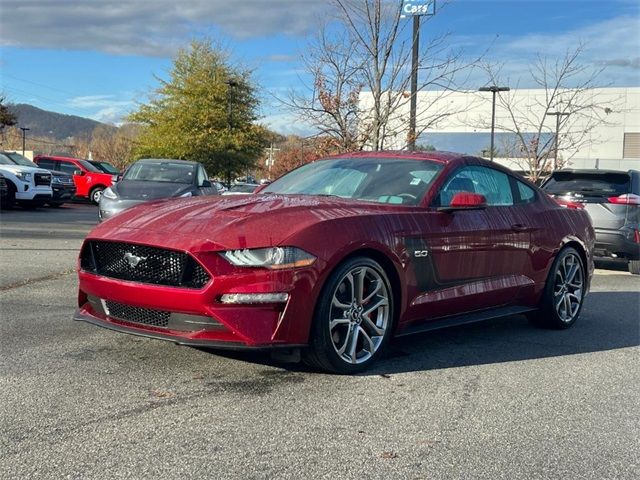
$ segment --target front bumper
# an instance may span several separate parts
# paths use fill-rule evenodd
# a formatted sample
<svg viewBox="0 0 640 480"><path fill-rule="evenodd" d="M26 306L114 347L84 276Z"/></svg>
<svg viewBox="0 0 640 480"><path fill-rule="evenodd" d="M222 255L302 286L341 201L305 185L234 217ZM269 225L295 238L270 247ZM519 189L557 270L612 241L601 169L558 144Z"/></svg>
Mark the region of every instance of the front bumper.
<svg viewBox="0 0 640 480"><path fill-rule="evenodd" d="M632 229L609 230L603 229L595 229L596 239L595 238L594 257L621 258L632 260L636 260L640 259L640 244L636 243L632 240L634 237L634 233Z"/></svg>
<svg viewBox="0 0 640 480"><path fill-rule="evenodd" d="M17 201L43 201L45 202L52 199L52 191L51 187L45 186L36 186L26 183L20 185L16 185L16 192L15 197Z"/></svg>
<svg viewBox="0 0 640 480"><path fill-rule="evenodd" d="M105 277L80 270L78 308L73 318L118 331L171 341L179 344L216 347L247 348L299 347L307 343L316 292L316 272L311 269L272 271L264 269L239 269L230 265L217 254L207 252L209 262L202 262L206 267L219 262L221 269L206 269L219 272L201 289L179 288L133 282ZM286 303L260 304L227 304L220 301L221 295L229 293L265 293L285 292L290 294ZM115 313L109 308L103 308L114 303L131 308L166 316L164 323L139 318ZM185 316L201 318L195 322L178 322L171 319Z"/></svg>
<svg viewBox="0 0 640 480"><path fill-rule="evenodd" d="M64 202L72 200L76 193L76 189L75 185L68 185L52 184L52 188L53 194L51 200L55 203L60 202Z"/></svg>

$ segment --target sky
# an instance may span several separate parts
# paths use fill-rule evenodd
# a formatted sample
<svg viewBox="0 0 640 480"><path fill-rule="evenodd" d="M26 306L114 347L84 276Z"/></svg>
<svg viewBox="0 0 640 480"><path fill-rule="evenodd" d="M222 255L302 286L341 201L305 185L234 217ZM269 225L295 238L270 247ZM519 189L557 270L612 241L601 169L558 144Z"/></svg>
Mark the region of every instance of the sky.
<svg viewBox="0 0 640 480"><path fill-rule="evenodd" d="M158 86L157 77L166 77L174 54L192 39L207 37L219 41L230 50L235 61L252 69L261 94L261 122L282 133L309 134L309 128L294 118L276 99L305 82L301 61L309 40L317 29L333 15L328 1L297 0L3 0L0 6L0 92L12 103L28 103L43 109L86 117L117 124ZM526 87L526 73L531 60L538 54L559 57L582 42L586 45L583 61L595 68L606 66L599 83L614 86L640 86L640 3L636 0L535 0L504 0L498 1L453 0L438 2L437 14L422 25L421 34L423 41L446 33L452 49L462 49L464 57L472 58L485 51L485 61L502 63L511 83ZM483 78L471 79L482 85Z"/></svg>

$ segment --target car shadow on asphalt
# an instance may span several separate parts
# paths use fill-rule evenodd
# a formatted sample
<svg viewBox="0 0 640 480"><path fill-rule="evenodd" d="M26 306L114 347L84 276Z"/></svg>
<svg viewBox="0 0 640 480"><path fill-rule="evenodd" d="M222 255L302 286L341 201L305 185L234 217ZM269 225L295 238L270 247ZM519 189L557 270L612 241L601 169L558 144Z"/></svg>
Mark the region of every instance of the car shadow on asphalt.
<svg viewBox="0 0 640 480"><path fill-rule="evenodd" d="M388 346L387 351L371 368L359 375L388 375L409 372L422 371L546 358L620 349L640 345L640 295L636 292L591 292L587 298L580 318L572 328L565 330L550 330L537 328L530 324L524 315L513 316L394 339ZM300 363L285 363L272 359L268 353L224 352L207 350L214 354L243 361L278 367L293 371L312 371Z"/></svg>

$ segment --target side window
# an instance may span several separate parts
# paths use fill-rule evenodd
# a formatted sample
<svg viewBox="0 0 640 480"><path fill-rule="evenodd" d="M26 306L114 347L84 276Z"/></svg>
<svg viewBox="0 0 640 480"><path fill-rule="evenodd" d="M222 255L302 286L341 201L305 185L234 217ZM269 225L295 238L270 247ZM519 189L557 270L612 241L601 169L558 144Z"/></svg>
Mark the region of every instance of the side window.
<svg viewBox="0 0 640 480"><path fill-rule="evenodd" d="M66 173L73 174L75 170L76 170L80 169L73 164L73 163L62 161L61 162L60 160L58 169Z"/></svg>
<svg viewBox="0 0 640 480"><path fill-rule="evenodd" d="M206 172L202 166L198 166L197 175L197 185L202 188L204 181L208 179Z"/></svg>
<svg viewBox="0 0 640 480"><path fill-rule="evenodd" d="M514 204L514 200L508 175L494 169L480 166L470 166L460 169L444 186L439 195L439 206L449 206L455 194L462 192L476 193L485 196L488 206L510 206Z"/></svg>
<svg viewBox="0 0 640 480"><path fill-rule="evenodd" d="M42 159L38 159L38 165L42 168L46 169L55 170L55 161L51 159L45 158L40 158Z"/></svg>
<svg viewBox="0 0 640 480"><path fill-rule="evenodd" d="M536 194L534 190L527 185L521 182L516 180L517 187L519 196L519 203L530 203L534 202L536 198Z"/></svg>

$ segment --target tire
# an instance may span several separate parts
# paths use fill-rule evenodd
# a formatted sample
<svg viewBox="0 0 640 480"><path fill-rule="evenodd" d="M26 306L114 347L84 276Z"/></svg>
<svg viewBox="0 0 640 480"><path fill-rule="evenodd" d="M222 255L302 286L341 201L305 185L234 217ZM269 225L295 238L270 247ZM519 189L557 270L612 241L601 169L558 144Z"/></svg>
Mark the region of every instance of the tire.
<svg viewBox="0 0 640 480"><path fill-rule="evenodd" d="M367 257L355 257L340 264L329 277L315 306L314 317L310 334L309 347L304 353L303 361L314 368L338 374L351 374L365 370L371 365L384 349L392 334L394 319L394 304L393 291L385 271L378 263ZM357 292L360 284L363 292L360 296Z"/></svg>
<svg viewBox="0 0 640 480"><path fill-rule="evenodd" d="M98 205L100 200L101 195L105 188L100 186L96 187L94 187L90 192L89 198L91 202L95 205Z"/></svg>
<svg viewBox="0 0 640 480"><path fill-rule="evenodd" d="M11 209L15 207L16 201L16 187L11 182L7 181L7 185L8 189L7 195L2 201L2 208L7 209Z"/></svg>
<svg viewBox="0 0 640 480"><path fill-rule="evenodd" d="M628 269L630 273L636 275L640 275L640 260L630 260L628 263Z"/></svg>
<svg viewBox="0 0 640 480"><path fill-rule="evenodd" d="M566 247L560 251L550 269L539 309L526 315L530 321L537 326L544 328L559 329L567 329L575 323L579 316L584 302L585 292L587 281L584 264L578 251L572 247Z"/></svg>

